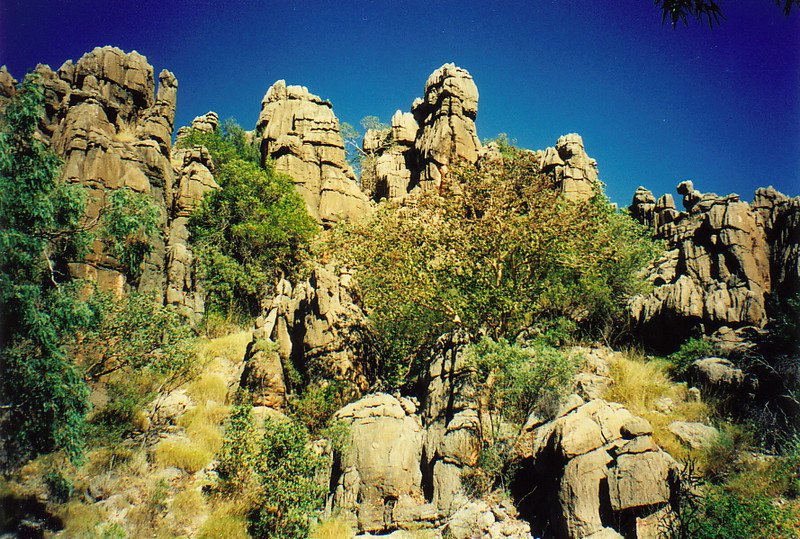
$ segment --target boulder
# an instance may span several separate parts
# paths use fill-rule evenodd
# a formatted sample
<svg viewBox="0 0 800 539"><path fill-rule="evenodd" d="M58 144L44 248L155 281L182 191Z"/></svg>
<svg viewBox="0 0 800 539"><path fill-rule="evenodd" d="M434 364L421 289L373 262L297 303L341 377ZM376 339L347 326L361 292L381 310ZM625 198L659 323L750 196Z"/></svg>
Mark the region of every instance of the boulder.
<svg viewBox="0 0 800 539"><path fill-rule="evenodd" d="M359 531L382 532L411 527L421 522L434 520L437 515L435 506L426 502L423 490L423 477L420 465L423 449L423 428L414 403L403 397L398 398L384 393L368 395L336 412L335 419L348 427L342 448L335 455L331 481L332 489L331 506L334 511L351 512L357 516Z"/></svg>
<svg viewBox="0 0 800 539"><path fill-rule="evenodd" d="M697 360L690 365L688 371L689 379L696 385L703 387L712 392L718 393L725 392L734 391L740 388L744 382L745 376L743 371L735 366L730 360L722 358L711 357Z"/></svg>
<svg viewBox="0 0 800 539"><path fill-rule="evenodd" d="M717 440L719 436L719 432L716 428L696 422L675 421L667 425L667 429L680 439L684 443L694 449L706 449L711 447Z"/></svg>
<svg viewBox="0 0 800 539"><path fill-rule="evenodd" d="M534 533L552 534L559 538L620 537L622 532L636 526L636 518L644 518L669 506L677 464L668 454L658 448L651 437L652 427L647 421L634 415L621 405L597 399L586 402L574 397L561 407L556 418L545 423L526 425L516 445L516 455L520 460L521 468L512 488L523 515L534 524Z"/></svg>

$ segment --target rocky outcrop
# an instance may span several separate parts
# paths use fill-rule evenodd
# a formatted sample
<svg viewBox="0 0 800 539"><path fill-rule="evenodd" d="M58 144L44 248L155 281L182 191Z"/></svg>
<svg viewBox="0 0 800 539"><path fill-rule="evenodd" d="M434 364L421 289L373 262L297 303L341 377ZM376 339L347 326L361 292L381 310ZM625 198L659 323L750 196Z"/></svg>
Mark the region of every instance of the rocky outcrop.
<svg viewBox="0 0 800 539"><path fill-rule="evenodd" d="M418 162L419 158L415 145L419 127L412 113L403 113L399 110L393 115L390 129L381 130L371 129L364 135L363 150L368 157L362 170L362 185L369 196L375 200L387 199L392 200L400 200L406 197L412 184L417 183L419 178Z"/></svg>
<svg viewBox="0 0 800 539"><path fill-rule="evenodd" d="M365 214L369 209L368 199L361 191L352 169L346 163L344 145L340 132L338 120L333 112L331 103L309 92L307 88L300 86L287 86L284 80L279 80L269 88L262 102L261 111L256 130L261 133L260 148L263 161L272 160L277 171L288 174L294 181L296 189L306 203L309 213L324 225L330 225L342 219L351 219Z"/></svg>
<svg viewBox="0 0 800 539"><path fill-rule="evenodd" d="M548 148L540 154L540 163L542 171L550 176L554 186L567 200L574 201L588 200L602 191L598 178L597 162L586 154L583 141L580 135L573 133L559 138L554 148Z"/></svg>
<svg viewBox="0 0 800 539"><path fill-rule="evenodd" d="M766 323L765 294L772 290L773 273L783 276L784 282L790 283L796 262L790 253L797 248L788 235L782 236L773 229L773 236L787 238L773 242L782 254L773 257L765 226L774 212L776 221L792 215L790 202L771 204L766 196L761 198L761 210L755 210L735 194L723 197L695 190L691 182L683 182L678 186L686 211L677 211L671 196L664 195L654 203L653 194L642 188L637 190L630 212L641 222L654 227L655 236L666 241L667 251L650 269L650 279L656 287L650 295L633 297L629 307L633 317L648 334L667 339L701 323L709 332L722 327L737 328L747 326L763 327ZM781 269L771 269L770 260L778 260Z"/></svg>
<svg viewBox="0 0 800 539"><path fill-rule="evenodd" d="M800 293L800 197L791 198L777 191L771 187L757 189L751 207L757 217L758 222L764 230L770 250L769 257L772 288L779 294L786 296Z"/></svg>
<svg viewBox="0 0 800 539"><path fill-rule="evenodd" d="M425 456L423 464L432 480L432 499L442 513L450 514L466 501L462 488L461 479L463 472L475 464L482 443L477 372L474 366L466 361L464 349L472 341L467 333L459 330L439 338L432 352L429 364L423 410L423 420L426 427L425 442Z"/></svg>
<svg viewBox="0 0 800 539"><path fill-rule="evenodd" d="M367 179L367 192L374 199L402 200L413 190L438 187L451 169L458 164L475 164L482 152L482 146L478 138L475 123L478 105L478 90L470 74L465 70L451 63L444 65L432 73L425 84L424 97L415 99L409 114L398 111L393 115L390 129L367 131L363 144L364 154L368 157L362 179Z"/></svg>
<svg viewBox="0 0 800 539"><path fill-rule="evenodd" d="M357 515L359 531L374 532L385 532L397 529L408 529L421 523L435 521L438 515L434 505L426 502L423 487L423 476L420 465L422 457L424 433L415 402L407 398L378 393L369 395L337 412L335 418L347 427L344 450L336 453L331 481L333 486L332 507L339 511L348 511Z"/></svg>
<svg viewBox="0 0 800 539"><path fill-rule="evenodd" d="M190 318L198 318L204 311L204 302L202 289L196 271L195 258L189 246L189 234L187 223L194 209L202 200L206 192L220 188L214 178L214 165L209 151L203 145L189 148L174 148L170 156L173 170L172 201L170 209L169 235L167 245L167 278L165 298L165 304L170 305ZM178 130L177 141L193 130L209 133L218 127L218 117L213 111L194 119L190 127L182 127Z"/></svg>
<svg viewBox="0 0 800 539"><path fill-rule="evenodd" d="M597 399L587 402L574 394L562 407L554 420L546 422L529 421L517 444L517 453L521 461L521 471L512 488L520 504L520 511L540 528L534 533L548 533L560 538L613 537L655 537L658 521L668 511L677 464L671 457L656 446L652 438L652 428L646 420L635 416L621 405Z"/></svg>
<svg viewBox="0 0 800 539"><path fill-rule="evenodd" d="M17 81L9 73L5 65L0 66L0 108L9 99L15 95Z"/></svg>
<svg viewBox="0 0 800 539"><path fill-rule="evenodd" d="M257 323L264 328L264 335L277 345L280 358L287 365L293 365L309 383L318 383L333 380L346 381L357 394L364 394L377 379L377 357L374 345L374 337L366 315L361 307L357 289L350 273L346 270L336 273L332 268L316 267L308 279L293 287L287 280L281 280L277 287L277 294L270 302L266 316Z"/></svg>
<svg viewBox="0 0 800 539"><path fill-rule="evenodd" d="M108 252L100 238L93 243L87 256L69 265L74 276L88 278L98 283L101 288L121 293L128 284L142 291L162 296L165 289L166 242L173 173L169 158L177 91L177 81L172 73L163 70L159 75L157 92L153 69L144 57L136 52L126 53L114 47L103 47L86 54L75 63L67 61L57 71L40 64L35 71L42 81L45 93L45 116L40 127L42 136L63 160L62 177L67 182L80 184L88 190L86 220L90 226L95 226L115 190L126 188L149 195L160 211L159 222L160 234L150 239L153 248L138 277L132 281L123 266ZM8 77L1 76L5 89Z"/></svg>
<svg viewBox="0 0 800 539"><path fill-rule="evenodd" d="M421 129L414 144L420 159L419 183L421 187L436 186L446 177L450 168L460 163L472 164L476 162L482 145L477 136L475 122L478 106L478 90L470 74L465 70L451 63L444 65L432 73L425 84L424 98L416 100L412 105L412 113Z"/></svg>

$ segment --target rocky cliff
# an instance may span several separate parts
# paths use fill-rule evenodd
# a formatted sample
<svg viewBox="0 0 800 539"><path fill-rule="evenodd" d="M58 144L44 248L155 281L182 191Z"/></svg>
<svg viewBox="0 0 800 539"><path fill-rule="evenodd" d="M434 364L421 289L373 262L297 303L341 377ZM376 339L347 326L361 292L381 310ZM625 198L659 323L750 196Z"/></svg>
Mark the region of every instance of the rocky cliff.
<svg viewBox="0 0 800 539"><path fill-rule="evenodd" d="M259 135L262 160L274 160L275 169L291 176L298 191L306 203L309 213L324 225L330 225L340 220L356 217L368 211L369 206L366 196L359 190L357 179L345 159L344 142L340 134L339 123L333 112L331 103L309 92L306 87L287 85L282 79L270 87L263 100L256 130Z"/></svg>
<svg viewBox="0 0 800 539"><path fill-rule="evenodd" d="M785 293L797 290L798 282L798 198L791 199L770 188L758 190L752 204L744 203L736 193L722 197L712 193L702 193L696 190L691 182L682 182L676 190L683 196L684 211L677 210L672 195L666 194L657 200L651 192L641 187L635 193L630 211L635 218L653 229L655 236L666 242L666 252L650 269L649 277L655 288L650 295L634 297L630 304L631 315L649 336L675 341L674 337L701 325L707 333L722 329L722 333L747 327L763 328L768 321L766 309L766 295L774 291Z"/></svg>

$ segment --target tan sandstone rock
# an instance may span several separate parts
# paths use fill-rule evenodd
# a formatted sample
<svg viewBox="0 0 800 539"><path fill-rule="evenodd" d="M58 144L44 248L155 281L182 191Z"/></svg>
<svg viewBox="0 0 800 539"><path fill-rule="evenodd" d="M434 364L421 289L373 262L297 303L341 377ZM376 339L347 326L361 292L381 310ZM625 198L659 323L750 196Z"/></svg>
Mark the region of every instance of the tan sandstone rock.
<svg viewBox="0 0 800 539"><path fill-rule="evenodd" d="M339 122L333 112L331 103L309 92L307 88L300 86L287 86L284 80L279 80L266 92L256 130L261 132L261 160L273 160L276 171L288 174L292 179L298 192L306 203L309 213L324 225L330 225L343 219L354 219L369 211L369 201L359 188L356 178L345 158L344 142L340 134Z"/></svg>

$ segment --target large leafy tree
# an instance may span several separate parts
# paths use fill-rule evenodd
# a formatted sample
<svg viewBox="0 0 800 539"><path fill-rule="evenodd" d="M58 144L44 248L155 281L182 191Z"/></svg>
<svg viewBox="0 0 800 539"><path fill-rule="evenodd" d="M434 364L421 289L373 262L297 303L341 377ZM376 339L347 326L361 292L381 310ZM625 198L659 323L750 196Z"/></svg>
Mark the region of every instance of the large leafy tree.
<svg viewBox="0 0 800 539"><path fill-rule="evenodd" d="M0 116L0 384L0 401L2 432L7 453L19 457L64 447L73 454L79 449L81 424L86 407L86 388L75 367L65 358L60 346L61 334L91 321L93 313L86 303L78 300L69 281L65 262L81 253L91 236L81 225L85 202L84 192L78 187L58 182L60 161L37 136L36 130L43 105L43 91L35 79L27 77Z"/></svg>
<svg viewBox="0 0 800 539"><path fill-rule="evenodd" d="M193 213L189 223L192 244L199 258L208 296L207 303L211 310L228 314L249 316L258 314L261 300L280 275L290 275L297 270L309 241L317 228L289 177L275 172L269 165L264 168L256 164L251 147L246 144L241 129L231 123L212 133L193 133L179 143L184 146L203 144L209 149L216 164L215 177L221 188L208 192Z"/></svg>
<svg viewBox="0 0 800 539"><path fill-rule="evenodd" d="M529 153L509 148L506 157L481 169L470 167L454 173L451 183L443 185L439 193L424 193L414 205L397 208L385 205L370 218L335 230L320 246L320 254L358 269L365 304L384 342L389 376L403 376L397 365L408 365L416 351L456 324L497 337L514 337L520 329L533 327L542 332L560 328L561 334L582 332L591 337L608 336L623 318L625 301L644 285L636 274L658 251L641 226L615 209L601 196L582 202L568 202L550 187L535 158Z"/></svg>

